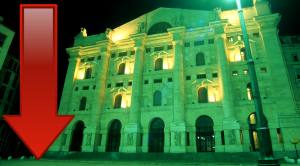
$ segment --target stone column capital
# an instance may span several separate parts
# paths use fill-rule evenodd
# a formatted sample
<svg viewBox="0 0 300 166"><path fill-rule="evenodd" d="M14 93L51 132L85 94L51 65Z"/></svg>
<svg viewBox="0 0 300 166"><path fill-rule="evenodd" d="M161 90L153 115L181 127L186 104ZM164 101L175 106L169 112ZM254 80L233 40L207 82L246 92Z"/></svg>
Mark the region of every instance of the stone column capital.
<svg viewBox="0 0 300 166"><path fill-rule="evenodd" d="M227 37L225 33L221 34L215 34L215 36L214 36L216 41L220 38L224 39L225 40L226 40L226 36Z"/></svg>
<svg viewBox="0 0 300 166"><path fill-rule="evenodd" d="M147 34L145 33L137 33L139 34L135 34L129 35L134 44L134 47L143 46L144 46L146 38L147 38Z"/></svg>
<svg viewBox="0 0 300 166"><path fill-rule="evenodd" d="M173 46L177 45L175 44L180 44L182 46L183 45L183 41L181 40L174 40L176 41L172 41Z"/></svg>
<svg viewBox="0 0 300 166"><path fill-rule="evenodd" d="M177 40L182 40L183 38L184 33L185 35L185 30L186 30L185 26L181 26L183 27L179 27L171 28L167 29L169 34L173 39L174 41Z"/></svg>
<svg viewBox="0 0 300 166"><path fill-rule="evenodd" d="M274 13L276 14L271 14L259 16L254 16L254 18L253 18L255 23L257 24L260 29L272 28L277 27L281 19L281 15L278 14L280 13Z"/></svg>
<svg viewBox="0 0 300 166"><path fill-rule="evenodd" d="M145 48L144 45L139 45L141 46L135 46L133 47L136 52L138 49L141 49L141 51L144 51Z"/></svg>
<svg viewBox="0 0 300 166"><path fill-rule="evenodd" d="M77 47L66 48L67 53L68 53L71 58L75 58L79 57L80 54L81 56L81 51L82 47L81 46L77 46Z"/></svg>

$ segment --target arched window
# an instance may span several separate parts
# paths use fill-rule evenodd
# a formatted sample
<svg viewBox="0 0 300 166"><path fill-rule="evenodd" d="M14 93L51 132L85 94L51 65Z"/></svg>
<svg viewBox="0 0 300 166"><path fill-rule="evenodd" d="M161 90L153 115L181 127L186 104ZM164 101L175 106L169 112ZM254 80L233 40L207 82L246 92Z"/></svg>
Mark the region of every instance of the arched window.
<svg viewBox="0 0 300 166"><path fill-rule="evenodd" d="M248 100L252 100L253 99L253 95L252 90L251 83L248 83L247 86L247 90Z"/></svg>
<svg viewBox="0 0 300 166"><path fill-rule="evenodd" d="M157 23L150 28L148 32L148 35L163 33L169 32L167 30L168 28L172 28L172 27L169 23L165 22L161 22Z"/></svg>
<svg viewBox="0 0 300 166"><path fill-rule="evenodd" d="M70 149L68 150L73 151L81 151L81 147L83 138L83 131L85 127L84 128L84 123L81 121L79 121L76 125L72 132L72 139L70 147Z"/></svg>
<svg viewBox="0 0 300 166"><path fill-rule="evenodd" d="M122 95L120 94L119 94L115 96L114 107L115 108L121 108Z"/></svg>
<svg viewBox="0 0 300 166"><path fill-rule="evenodd" d="M125 63L121 63L119 66L118 71L118 75L123 75L125 71Z"/></svg>
<svg viewBox="0 0 300 166"><path fill-rule="evenodd" d="M204 54L200 52L201 53L197 53L196 56L196 66L198 66L205 65L205 61Z"/></svg>
<svg viewBox="0 0 300 166"><path fill-rule="evenodd" d="M202 87L198 89L198 103L207 103L208 101L207 93L207 89L204 87Z"/></svg>
<svg viewBox="0 0 300 166"><path fill-rule="evenodd" d="M241 55L241 59L244 61L248 60L247 59L245 48L244 46L243 49L242 47L240 51Z"/></svg>
<svg viewBox="0 0 300 166"><path fill-rule="evenodd" d="M150 126L149 137L149 152L163 152L164 144L164 123L162 119L158 118L154 119L156 120L153 120Z"/></svg>
<svg viewBox="0 0 300 166"><path fill-rule="evenodd" d="M91 78L92 71L92 67L89 67L86 72L86 78L85 76L86 79Z"/></svg>
<svg viewBox="0 0 300 166"><path fill-rule="evenodd" d="M153 96L153 106L161 106L162 99L162 95L161 91L156 91Z"/></svg>
<svg viewBox="0 0 300 166"><path fill-rule="evenodd" d="M249 125L249 134L251 147L251 151L259 151L259 147L258 138L256 130L257 126L257 122L256 113L252 113L252 115L251 113L247 120ZM264 117L264 118L267 123L266 117L265 119L265 115ZM269 132L268 133L270 136Z"/></svg>
<svg viewBox="0 0 300 166"><path fill-rule="evenodd" d="M197 152L214 152L215 150L215 138L213 128L213 122L211 118L207 116L201 116L197 119L196 124L196 138Z"/></svg>
<svg viewBox="0 0 300 166"><path fill-rule="evenodd" d="M80 102L80 105L79 110L85 110L86 105L86 101L87 101L86 97L83 97Z"/></svg>
<svg viewBox="0 0 300 166"><path fill-rule="evenodd" d="M108 141L107 145L106 152L119 152L120 141L121 135L120 130L121 132L121 122L119 120L115 120L111 125L108 133Z"/></svg>
<svg viewBox="0 0 300 166"><path fill-rule="evenodd" d="M163 59L161 58L157 58L155 61L155 71L160 70L164 69L163 68Z"/></svg>

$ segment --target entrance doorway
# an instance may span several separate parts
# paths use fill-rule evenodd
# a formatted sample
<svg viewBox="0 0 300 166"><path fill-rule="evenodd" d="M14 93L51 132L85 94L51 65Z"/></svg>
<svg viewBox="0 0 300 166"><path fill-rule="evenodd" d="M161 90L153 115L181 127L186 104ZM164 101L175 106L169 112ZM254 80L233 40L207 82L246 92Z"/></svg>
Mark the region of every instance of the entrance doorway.
<svg viewBox="0 0 300 166"><path fill-rule="evenodd" d="M207 116L201 116L197 119L196 124L196 138L197 152L215 152L215 140L213 128L213 122L211 118Z"/></svg>
<svg viewBox="0 0 300 166"><path fill-rule="evenodd" d="M107 145L106 152L119 152L120 141L121 137L121 122L119 120L115 120L111 125L110 129L109 130L108 137L108 141Z"/></svg>
<svg viewBox="0 0 300 166"><path fill-rule="evenodd" d="M76 125L76 126L72 133L72 139L70 149L70 151L81 151L81 147L83 138L83 131L85 127L84 128L84 123L81 121L79 121Z"/></svg>
<svg viewBox="0 0 300 166"><path fill-rule="evenodd" d="M163 152L164 150L164 123L162 119L158 118L154 119L150 126L149 139L149 152Z"/></svg>

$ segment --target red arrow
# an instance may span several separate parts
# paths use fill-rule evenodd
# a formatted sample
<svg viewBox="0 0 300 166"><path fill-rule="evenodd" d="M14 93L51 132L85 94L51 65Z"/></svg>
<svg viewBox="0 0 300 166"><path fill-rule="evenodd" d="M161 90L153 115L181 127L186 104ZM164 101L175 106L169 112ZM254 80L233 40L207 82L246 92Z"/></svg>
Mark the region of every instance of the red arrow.
<svg viewBox="0 0 300 166"><path fill-rule="evenodd" d="M20 115L3 115L3 117L35 157L38 161L45 153L53 143L75 116L73 115L57 115L57 4L45 5L27 5L21 4L20 7Z"/></svg>

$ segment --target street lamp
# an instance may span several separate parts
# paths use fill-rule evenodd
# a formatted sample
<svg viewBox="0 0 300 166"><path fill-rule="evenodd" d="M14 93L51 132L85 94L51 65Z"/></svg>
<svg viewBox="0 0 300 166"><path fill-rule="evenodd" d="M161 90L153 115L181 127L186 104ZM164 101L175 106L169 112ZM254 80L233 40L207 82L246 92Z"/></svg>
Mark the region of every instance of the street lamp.
<svg viewBox="0 0 300 166"><path fill-rule="evenodd" d="M264 117L262 107L260 96L257 79L254 66L254 61L253 61L250 49L249 41L247 33L246 26L241 5L240 0L236 0L241 27L245 46L247 59L248 60L247 64L248 66L251 85L252 87L253 97L256 113L257 118L257 122L258 122L256 131L257 131L259 147L260 155L260 157L258 161L258 166L266 166L264 165L273 166L279 166L278 160L274 158L273 153L271 141L268 126L267 128L267 123Z"/></svg>

